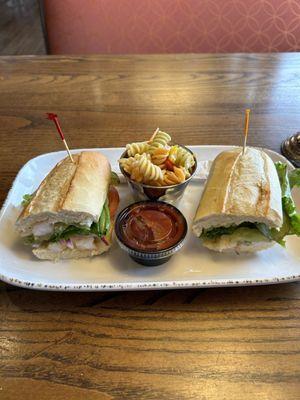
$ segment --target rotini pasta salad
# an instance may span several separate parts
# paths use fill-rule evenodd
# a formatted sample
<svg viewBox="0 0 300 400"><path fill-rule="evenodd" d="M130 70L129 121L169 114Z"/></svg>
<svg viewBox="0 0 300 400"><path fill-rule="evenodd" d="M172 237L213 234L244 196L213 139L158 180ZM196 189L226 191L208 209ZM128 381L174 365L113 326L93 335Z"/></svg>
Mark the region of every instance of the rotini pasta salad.
<svg viewBox="0 0 300 400"><path fill-rule="evenodd" d="M137 182L152 186L170 186L182 183L190 177L193 172L195 164L195 157L189 150L179 145L171 145L171 136L167 133L162 131L157 128L153 135L148 141L132 143L126 145L127 157L122 158L118 161L122 168L128 175L133 180Z"/></svg>

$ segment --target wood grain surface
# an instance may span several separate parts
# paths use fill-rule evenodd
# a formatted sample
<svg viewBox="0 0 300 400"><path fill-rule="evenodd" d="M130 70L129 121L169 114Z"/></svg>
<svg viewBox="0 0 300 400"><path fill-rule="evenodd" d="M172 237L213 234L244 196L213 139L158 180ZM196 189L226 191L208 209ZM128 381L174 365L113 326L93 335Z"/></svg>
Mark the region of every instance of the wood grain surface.
<svg viewBox="0 0 300 400"><path fill-rule="evenodd" d="M105 399L164 399L298 400L300 396L300 284L290 284L244 288L102 293L57 293L37 292L0 284L0 399ZM242 140L243 111L247 106L252 109L248 144L268 147L278 151L282 140L300 129L300 54L236 55L97 56L81 57L0 57L0 203L4 200L18 170L27 161L38 154L61 149L61 143L44 114L49 111L58 113L71 148L123 146L130 141L143 139L158 126L172 134L176 141L186 144L239 144Z"/></svg>
<svg viewBox="0 0 300 400"><path fill-rule="evenodd" d="M46 54L45 46L41 22L38 0L16 0L2 0L0 3L0 55Z"/></svg>

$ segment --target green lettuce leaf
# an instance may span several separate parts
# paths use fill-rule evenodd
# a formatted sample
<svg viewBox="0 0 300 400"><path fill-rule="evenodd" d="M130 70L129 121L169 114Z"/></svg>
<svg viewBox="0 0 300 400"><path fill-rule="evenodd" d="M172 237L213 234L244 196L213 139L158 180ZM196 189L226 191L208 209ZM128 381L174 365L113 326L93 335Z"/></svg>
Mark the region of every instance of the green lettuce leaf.
<svg viewBox="0 0 300 400"><path fill-rule="evenodd" d="M23 194L23 199L21 203L23 207L27 207L31 201L33 197L33 194L25 194L24 196Z"/></svg>
<svg viewBox="0 0 300 400"><path fill-rule="evenodd" d="M56 242L62 239L69 239L71 236L76 235L88 235L91 233L90 228L84 228L73 225L69 225L71 226L67 226L64 230L55 232L50 238L49 241L52 242Z"/></svg>
<svg viewBox="0 0 300 400"><path fill-rule="evenodd" d="M300 187L300 168L292 170L288 174L288 176L290 187L291 190L294 186Z"/></svg>
<svg viewBox="0 0 300 400"><path fill-rule="evenodd" d="M77 235L87 235L94 234L100 237L105 236L109 231L111 222L110 219L110 215L108 203L108 198L107 198L103 207L103 209L98 222L91 225L91 227L85 226L69 225L61 224L55 224L55 231L53 235L49 238L36 238L32 235L23 239L28 244L46 242L56 242L62 239L68 239L72 236Z"/></svg>
<svg viewBox="0 0 300 400"><path fill-rule="evenodd" d="M83 227L72 225L66 227L62 226L62 228L55 231L55 232L48 241L53 242L58 241L62 239L68 239L74 235L85 235L94 234L100 237L104 236L108 233L110 226L110 216L108 204L108 199L106 199L101 215L97 223L94 222L90 227Z"/></svg>
<svg viewBox="0 0 300 400"><path fill-rule="evenodd" d="M255 224L257 225L257 229L266 237L271 240L275 241L284 247L285 245L284 237L287 235L290 229L289 221L286 217L284 212L283 215L283 223L280 229L272 228L269 227L265 224L261 223Z"/></svg>
<svg viewBox="0 0 300 400"><path fill-rule="evenodd" d="M286 223L289 224L289 230L287 235L294 235L300 236L300 214L297 213L296 207L293 198L292 199L290 179L292 183L292 187L300 185L300 181L299 172L293 172L298 170L294 170L289 176L287 168L287 165L281 162L275 163L281 186L282 194L282 202L283 212L287 221Z"/></svg>
<svg viewBox="0 0 300 400"><path fill-rule="evenodd" d="M33 245L31 244L36 243L35 239L33 235L29 235L31 236L27 236L23 238L23 241L25 245Z"/></svg>
<svg viewBox="0 0 300 400"><path fill-rule="evenodd" d="M111 174L111 178L110 182L112 185L116 185L120 184L120 180L118 174L112 171Z"/></svg>
<svg viewBox="0 0 300 400"><path fill-rule="evenodd" d="M277 242L284 247L285 245L284 237L288 235L300 235L300 215L297 213L295 204L293 200L291 192L291 188L295 186L300 186L300 169L296 169L288 173L287 165L281 162L274 163L275 164L281 187L282 195L283 223L280 228L270 228L263 224L257 224L258 229L268 238Z"/></svg>
<svg viewBox="0 0 300 400"><path fill-rule="evenodd" d="M225 235L229 235L233 233L239 228L245 227L248 228L253 229L257 229L256 224L248 222L246 222L239 225L232 225L228 227L218 227L207 230L204 230L201 236L203 238L213 239L220 236Z"/></svg>
<svg viewBox="0 0 300 400"><path fill-rule="evenodd" d="M99 236L99 237L104 236L107 234L110 228L110 214L108 204L108 198L107 198L104 204L102 212L98 222L97 223L93 223L91 227L91 232Z"/></svg>

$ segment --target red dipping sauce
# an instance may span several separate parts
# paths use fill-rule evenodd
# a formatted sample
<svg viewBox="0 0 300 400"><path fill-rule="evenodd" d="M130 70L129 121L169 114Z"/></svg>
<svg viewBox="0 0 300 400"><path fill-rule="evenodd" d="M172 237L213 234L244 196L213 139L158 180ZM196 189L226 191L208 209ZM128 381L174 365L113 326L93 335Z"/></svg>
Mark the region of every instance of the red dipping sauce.
<svg viewBox="0 0 300 400"><path fill-rule="evenodd" d="M142 252L154 252L166 250L174 246L185 237L187 230L187 224L185 218L178 209L164 202L158 202L146 201L144 202L136 203L128 207L121 213L116 230L117 235L120 241L130 248Z"/></svg>

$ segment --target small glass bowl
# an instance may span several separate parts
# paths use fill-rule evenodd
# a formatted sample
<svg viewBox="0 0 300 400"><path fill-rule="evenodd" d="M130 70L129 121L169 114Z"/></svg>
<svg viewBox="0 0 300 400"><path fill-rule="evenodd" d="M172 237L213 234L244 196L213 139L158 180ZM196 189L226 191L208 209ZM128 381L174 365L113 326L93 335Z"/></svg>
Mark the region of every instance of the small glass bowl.
<svg viewBox="0 0 300 400"><path fill-rule="evenodd" d="M168 261L171 257L173 255L181 249L184 244L188 228L187 222L183 214L175 207L165 202L157 201L141 201L130 205L121 211L116 218L115 227L116 238L119 245L133 260L142 265L151 267L160 265ZM161 204L165 207L173 208L171 209L177 214L180 220L183 224L183 229L182 233L180 237L175 243L168 247L164 249L160 250L141 250L125 243L122 233L122 224L128 217L134 208L145 205L150 205L152 204L158 205Z"/></svg>
<svg viewBox="0 0 300 400"><path fill-rule="evenodd" d="M137 182L131 179L130 177L120 164L119 167L127 182L133 194L133 196L136 201L151 200L156 200L163 201L168 203L173 204L180 200L183 195L186 188L193 177L196 171L197 167L197 160L195 156L191 150L184 146L177 145L185 149L190 153L191 153L195 161L193 168L192 166L191 176L183 182L178 184L167 186L153 186L142 183ZM128 158L127 149L121 156L120 158Z"/></svg>

